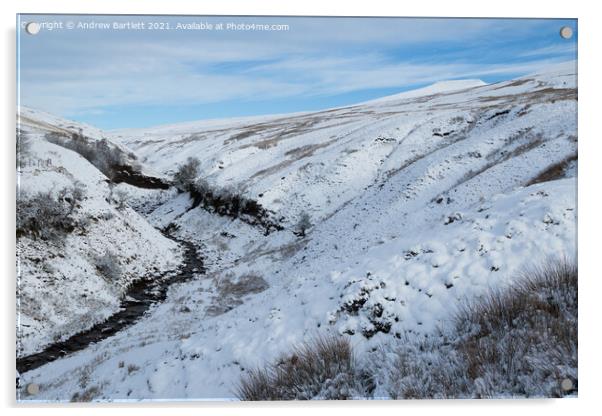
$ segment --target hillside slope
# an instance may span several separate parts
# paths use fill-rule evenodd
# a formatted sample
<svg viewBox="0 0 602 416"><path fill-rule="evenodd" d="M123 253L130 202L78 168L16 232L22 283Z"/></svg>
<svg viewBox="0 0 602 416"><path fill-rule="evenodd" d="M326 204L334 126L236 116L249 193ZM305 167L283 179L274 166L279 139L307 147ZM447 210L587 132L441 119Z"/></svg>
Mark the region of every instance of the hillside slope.
<svg viewBox="0 0 602 416"><path fill-rule="evenodd" d="M47 125L47 118L35 119L35 113L28 112L31 118L19 125L22 144L17 189L17 254L18 290L17 355L22 356L38 351L48 344L63 339L104 319L119 308L119 301L132 281L146 275L161 273L175 268L180 262L180 248L129 207L125 196L104 174L78 153L47 141L45 135L56 124ZM99 134L92 130L86 134Z"/></svg>
<svg viewBox="0 0 602 416"><path fill-rule="evenodd" d="M217 120L111 133L112 140L120 141L156 170L168 176L191 155L201 160L200 175L216 188L229 187L274 211L285 229L267 235L256 226L197 207L189 194L127 188L139 209L153 226L172 229L181 238L202 243L209 259L205 278L173 287L164 303L154 308L148 318L109 339L76 354L25 374L23 379L46 384L38 399L146 399L233 398L236 384L247 369L262 364L289 350L291 345L318 333L336 333L350 338L358 353L369 353L379 346L392 346L406 335L425 336L448 324L460 303L486 294L493 288L509 286L524 267L545 262L551 257L576 257L576 232L577 96L575 63L567 63L549 71L491 85L474 85L461 89L434 89L326 111L230 120ZM292 232L301 212L309 212L312 224L304 238Z"/></svg>
<svg viewBox="0 0 602 416"><path fill-rule="evenodd" d="M138 187L154 189L167 189L169 185L167 179L139 161L137 156L128 148L108 139L104 132L92 126L68 120L37 110L22 106L18 110L18 129L25 133L35 132L38 136L43 136L47 141L75 151L85 158L113 182L118 183L126 183Z"/></svg>
<svg viewBox="0 0 602 416"><path fill-rule="evenodd" d="M115 132L115 139L129 146L157 170L168 173L190 156L198 156L201 161L201 176L222 187L231 185L292 221L303 210L307 210L317 219L326 218L360 195L381 193L380 187L394 187L398 192L386 204L411 204L414 200L420 206L441 194L456 193L476 175L479 181L489 181L477 187L484 197L526 183L549 165L571 158L576 152L575 132L576 96L574 65L566 64L549 73L525 77L510 81L447 92L432 93L433 89L427 87L421 96L406 93L365 104L297 115L268 116L230 121L218 120L138 130ZM512 172L513 178L508 182L495 180L502 168ZM470 193L462 203L474 202L481 196Z"/></svg>

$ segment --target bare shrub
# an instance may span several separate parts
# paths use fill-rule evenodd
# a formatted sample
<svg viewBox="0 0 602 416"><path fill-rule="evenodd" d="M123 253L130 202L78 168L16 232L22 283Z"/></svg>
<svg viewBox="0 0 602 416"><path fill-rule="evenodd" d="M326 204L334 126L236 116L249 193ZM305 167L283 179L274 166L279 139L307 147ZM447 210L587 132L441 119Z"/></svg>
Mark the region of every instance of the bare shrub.
<svg viewBox="0 0 602 416"><path fill-rule="evenodd" d="M211 187L209 183L206 179L202 178L200 178L195 181L194 186L195 191L202 195L206 194L211 191Z"/></svg>
<svg viewBox="0 0 602 416"><path fill-rule="evenodd" d="M233 186L229 186L215 191L213 192L214 198L213 204L216 211L217 212L223 215L229 215L237 218L243 214L249 215L249 211L247 209L248 203L248 199L243 196L243 191L239 188Z"/></svg>
<svg viewBox="0 0 602 416"><path fill-rule="evenodd" d="M253 369L241 380L236 393L241 400L296 400L319 399L348 399L364 395L361 379L357 374L351 345L347 339L333 336L315 338L294 348L290 353L262 369Z"/></svg>
<svg viewBox="0 0 602 416"><path fill-rule="evenodd" d="M193 191L199 171L200 163L199 159L194 157L189 157L186 162L180 165L176 171L173 177L173 182L176 187L181 190L185 192L189 192Z"/></svg>
<svg viewBox="0 0 602 416"><path fill-rule="evenodd" d="M311 218L309 214L307 212L303 211L300 215L299 219L295 227L297 233L300 237L304 237L306 235L306 231L312 226L311 222Z"/></svg>
<svg viewBox="0 0 602 416"><path fill-rule="evenodd" d="M86 190L84 184L78 181L76 181L71 189L71 196L73 197L73 201L75 201L75 203L79 203L83 201L86 197Z"/></svg>
<svg viewBox="0 0 602 416"><path fill-rule="evenodd" d="M18 170L23 167L25 163L25 159L31 155L31 139L29 135L18 129L17 131L16 152L16 165Z"/></svg>
<svg viewBox="0 0 602 416"><path fill-rule="evenodd" d="M70 214L77 208L81 207L81 202L85 199L86 195L86 191L84 186L81 182L77 181L71 187L67 187L62 189L58 192L58 200L63 201L67 204Z"/></svg>
<svg viewBox="0 0 602 416"><path fill-rule="evenodd" d="M118 256L108 250L104 255L98 256L95 259L95 265L100 274L109 282L117 282L121 277L123 272L120 265Z"/></svg>
<svg viewBox="0 0 602 416"><path fill-rule="evenodd" d="M17 204L16 229L17 237L29 236L35 239L49 240L57 242L80 225L75 217L74 212L86 194L81 185L77 184L70 188L64 188L55 193L50 191L37 193L31 196L22 193Z"/></svg>
<svg viewBox="0 0 602 416"><path fill-rule="evenodd" d="M51 131L45 134L45 138L48 142L67 148L76 152L83 156L85 159L91 160L94 156L93 152L91 148L85 141L81 135L74 133L70 136L64 133L54 132Z"/></svg>
<svg viewBox="0 0 602 416"><path fill-rule="evenodd" d="M128 201L129 197L126 191L122 189L118 189L113 192L111 192L112 202L114 203L118 210L122 210L126 208L128 204Z"/></svg>
<svg viewBox="0 0 602 416"><path fill-rule="evenodd" d="M113 180L116 174L116 169L119 167L124 165L126 161L126 155L115 146L110 144L107 139L101 139L103 140L91 142L95 144L94 149L94 157L90 161L102 172L110 179Z"/></svg>
<svg viewBox="0 0 602 416"><path fill-rule="evenodd" d="M96 140L84 136L80 128L80 130L69 135L62 133L54 132L50 132L45 135L45 139L50 142L74 151L82 156L86 159L110 179L113 180L117 173L117 169L126 163L127 155L121 150L106 139Z"/></svg>
<svg viewBox="0 0 602 416"><path fill-rule="evenodd" d="M270 218L272 213L263 207L256 201L243 196L243 190L234 186L230 186L219 188L211 185L206 179L202 178L196 179L200 162L195 158L189 158L187 162L179 167L177 172L174 175L173 184L181 191L190 193L194 201L193 207L201 206L205 209L223 216L228 216L239 219L252 225L258 225L264 227L267 234L272 230L283 230L282 226Z"/></svg>
<svg viewBox="0 0 602 416"><path fill-rule="evenodd" d="M127 371L129 376L130 375L135 372L141 369L140 368L140 367L134 364L130 364L127 367Z"/></svg>

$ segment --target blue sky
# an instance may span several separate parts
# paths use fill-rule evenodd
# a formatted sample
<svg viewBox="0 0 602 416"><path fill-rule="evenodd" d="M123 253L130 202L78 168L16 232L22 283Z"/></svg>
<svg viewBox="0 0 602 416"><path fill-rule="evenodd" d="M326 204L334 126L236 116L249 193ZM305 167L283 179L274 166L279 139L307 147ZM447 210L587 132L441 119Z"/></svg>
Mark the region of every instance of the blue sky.
<svg viewBox="0 0 602 416"><path fill-rule="evenodd" d="M442 80L474 78L495 82L542 70L555 63L577 58L577 20L502 19L338 18L262 17L92 16L22 15L20 22L61 22L64 29L49 30L44 28L35 37L18 30L20 104L107 129L149 126L195 120L314 110L351 104L420 87ZM176 30L176 24L190 22L284 24L290 26L288 31ZM65 29L68 22L124 23L129 22L168 23L172 30L105 30ZM571 26L576 34L567 41L559 36L560 26Z"/></svg>

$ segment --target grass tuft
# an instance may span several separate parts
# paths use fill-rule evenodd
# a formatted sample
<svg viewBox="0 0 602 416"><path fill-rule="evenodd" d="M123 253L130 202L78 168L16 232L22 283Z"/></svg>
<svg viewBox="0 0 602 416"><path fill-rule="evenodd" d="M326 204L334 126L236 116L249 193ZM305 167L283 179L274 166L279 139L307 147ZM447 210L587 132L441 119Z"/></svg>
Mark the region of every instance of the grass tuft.
<svg viewBox="0 0 602 416"><path fill-rule="evenodd" d="M560 397L577 393L577 267L566 260L551 262L540 268L535 268L525 272L519 282L507 289L494 291L484 297L464 304L455 317L451 330L422 339L405 339L395 348L394 359L388 363L390 368L380 372L385 374L383 383L388 386L390 395L395 398L470 398L529 397ZM573 387L568 392L561 388L564 379L570 379Z"/></svg>
<svg viewBox="0 0 602 416"><path fill-rule="evenodd" d="M236 392L237 396L242 400L288 400L333 399L344 400L362 395L361 377L357 374L351 345L347 339L333 336L316 337L307 342L293 348L291 352L274 363L262 368L251 370L241 381Z"/></svg>

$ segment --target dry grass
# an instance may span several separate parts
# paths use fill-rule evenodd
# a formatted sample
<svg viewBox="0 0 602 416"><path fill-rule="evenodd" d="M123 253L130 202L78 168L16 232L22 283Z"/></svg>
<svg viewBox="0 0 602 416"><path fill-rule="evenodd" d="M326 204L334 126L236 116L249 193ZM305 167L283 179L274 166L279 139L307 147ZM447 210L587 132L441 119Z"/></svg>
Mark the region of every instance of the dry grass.
<svg viewBox="0 0 602 416"><path fill-rule="evenodd" d="M515 394L540 395L527 383L540 384L547 380L553 384L555 379L557 386L548 391L551 396L562 396L564 392L559 389L559 383L565 378L571 378L576 386L577 352L577 298L578 290L577 267L565 261L551 263L539 269L533 269L526 273L520 283L505 291L495 292L478 302L466 305L456 318L456 331L463 336L456 346L467 366L466 371L471 380L481 379L485 384L485 396L495 395L500 386L506 386Z"/></svg>
<svg viewBox="0 0 602 416"><path fill-rule="evenodd" d="M216 295L212 300L212 304L205 310L209 316L217 316L227 312L242 304L245 296L253 294L261 293L269 288L269 284L260 276L254 273L247 273L237 278L232 274L228 274L219 277L216 281L217 290Z"/></svg>
<svg viewBox="0 0 602 416"><path fill-rule="evenodd" d="M76 392L71 398L71 402L90 402L97 398L101 393L99 386L93 386L88 388L81 392Z"/></svg>
<svg viewBox="0 0 602 416"><path fill-rule="evenodd" d="M488 398L511 397L560 397L577 392L577 267L566 261L558 261L526 272L520 282L510 288L493 292L482 299L465 304L457 315L452 330L417 340L406 337L395 349L394 359L377 365L390 367L381 370L382 383L388 386L390 395L395 398ZM566 378L572 380L573 390L562 391L561 384Z"/></svg>
<svg viewBox="0 0 602 416"><path fill-rule="evenodd" d="M221 297L226 297L230 295L240 298L249 294L256 294L265 291L269 286L267 282L260 276L254 273L248 273L241 276L237 279L235 281L228 277L221 280L218 285L219 292Z"/></svg>
<svg viewBox="0 0 602 416"><path fill-rule="evenodd" d="M348 339L332 336L326 337L316 337L301 345L294 347L290 353L264 368L252 370L242 379L235 394L242 400L304 400L317 398L345 400L361 395L361 377L357 375L352 349Z"/></svg>
<svg viewBox="0 0 602 416"><path fill-rule="evenodd" d="M566 169L570 166L571 162L576 161L578 157L576 153L557 163L552 165L547 168L529 181L527 182L525 186L529 186L534 184L560 179L566 177Z"/></svg>

